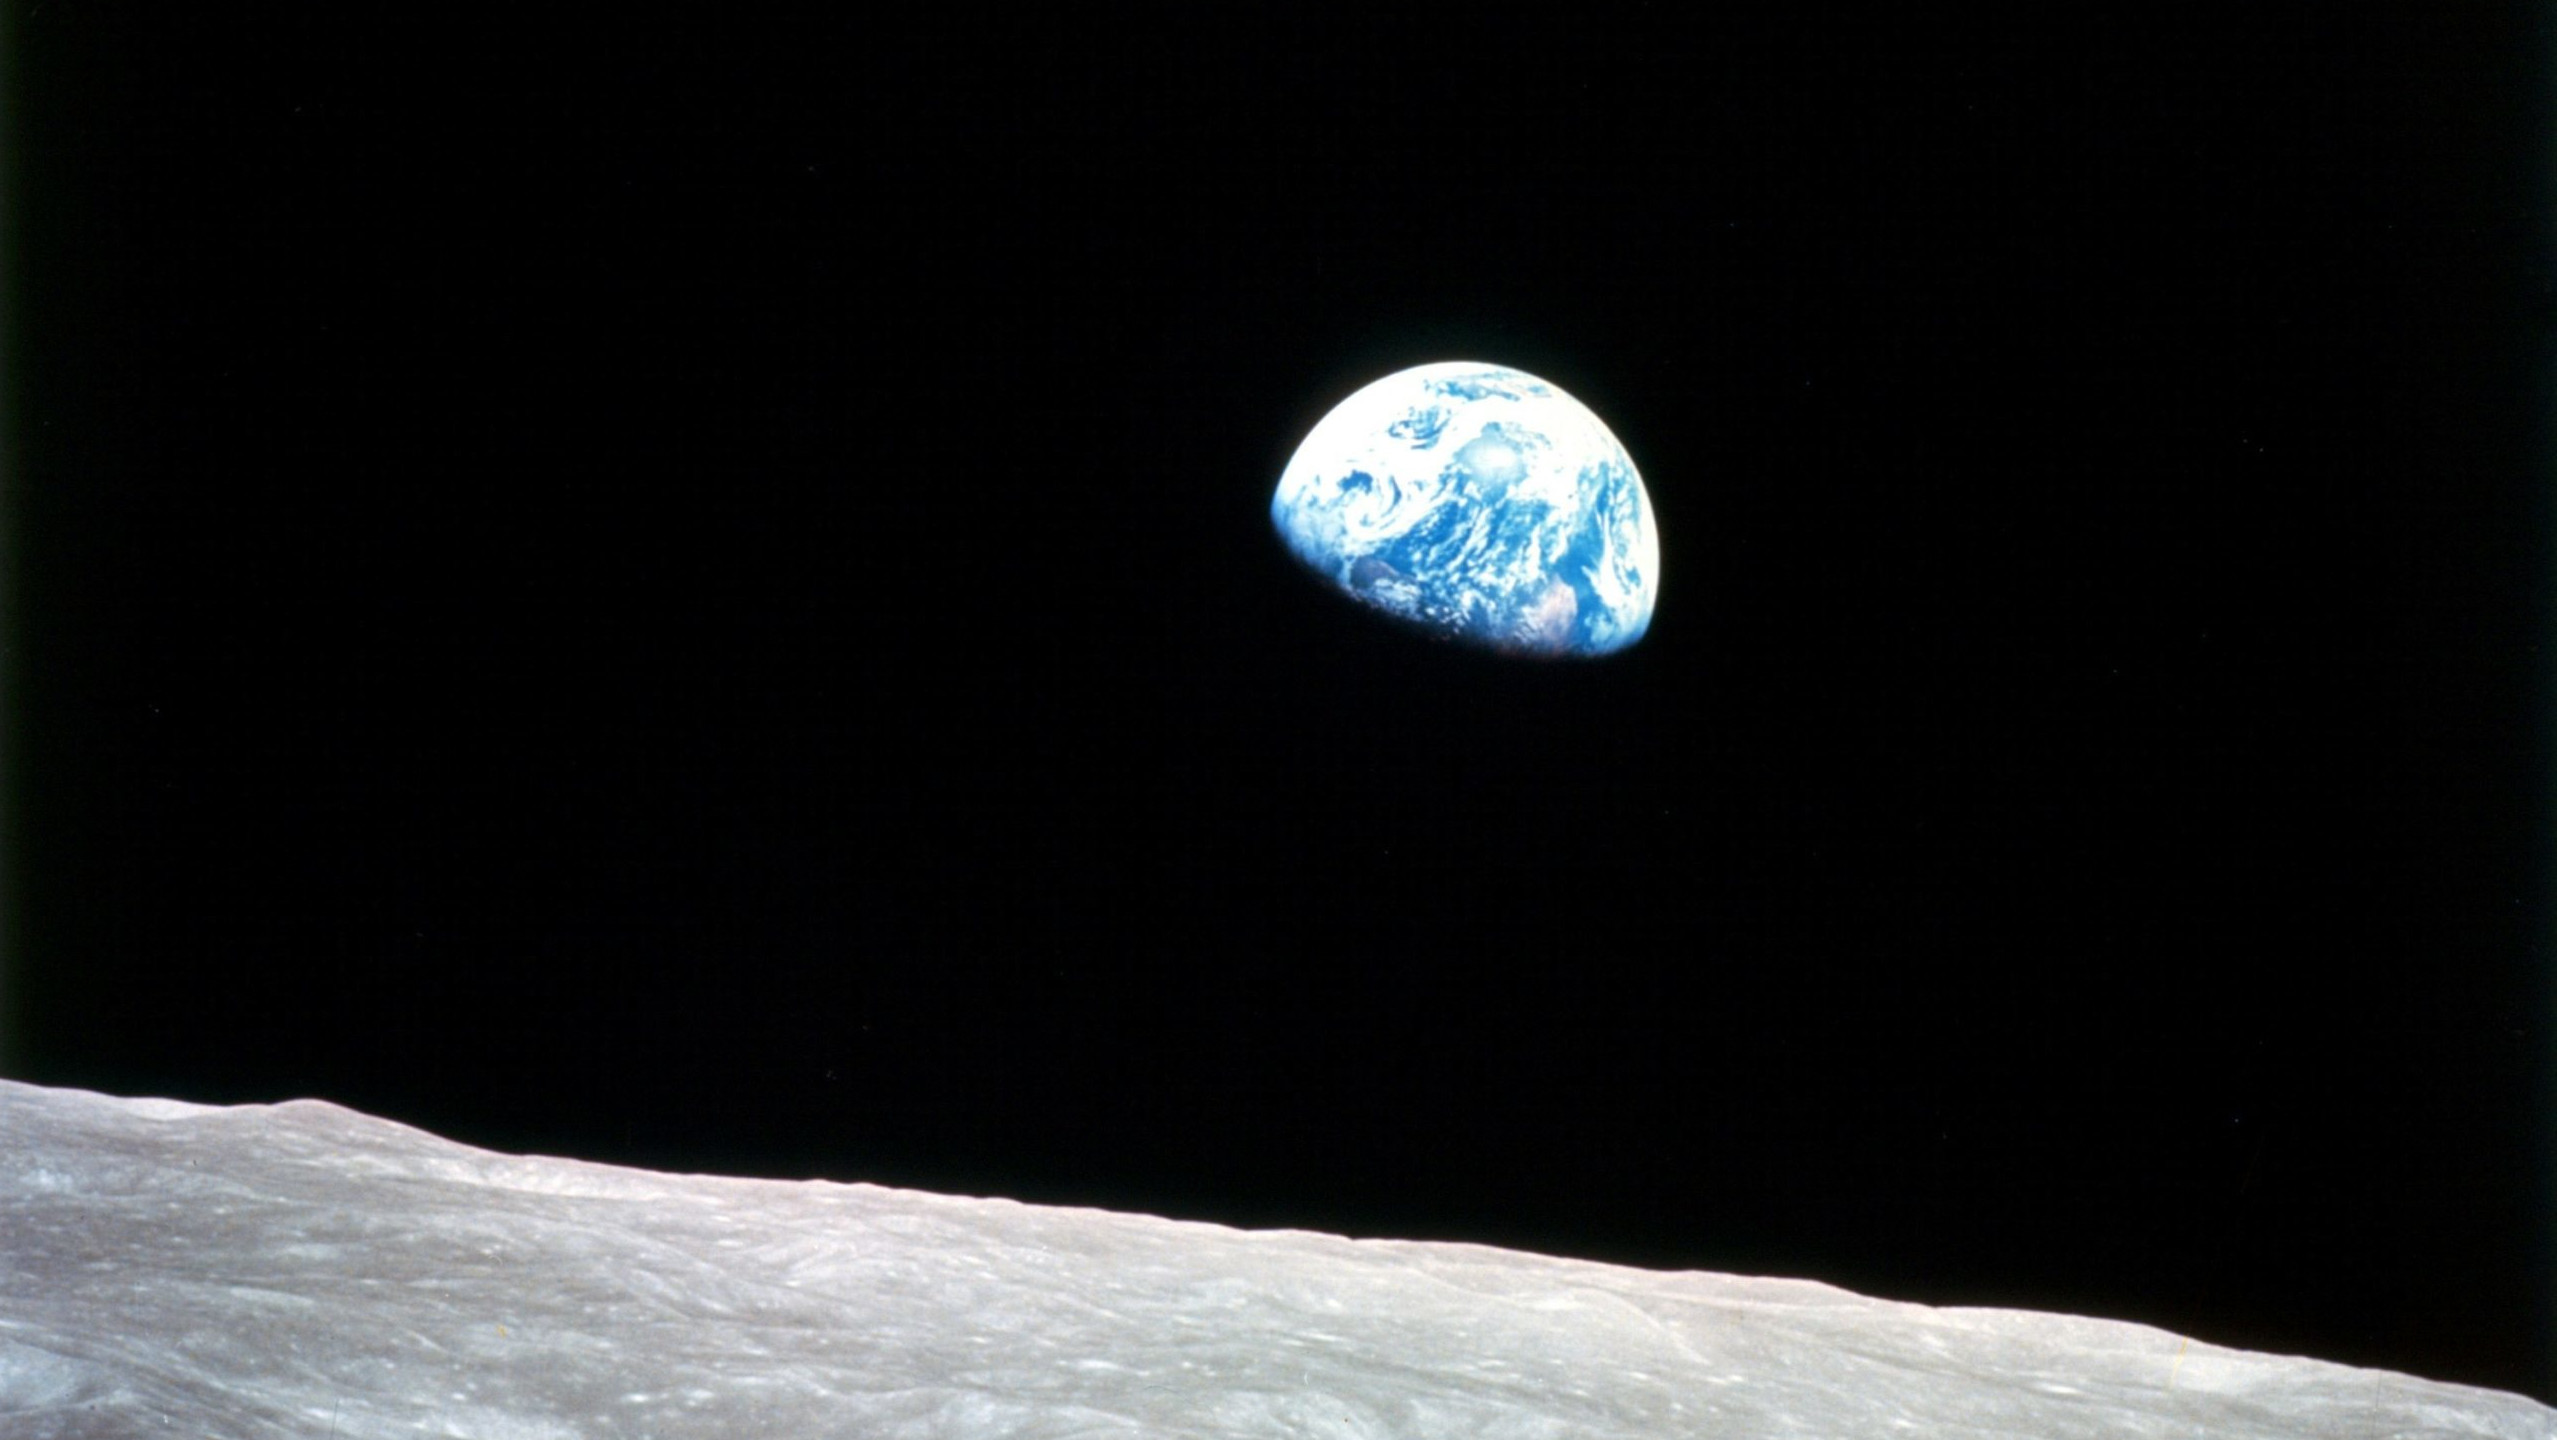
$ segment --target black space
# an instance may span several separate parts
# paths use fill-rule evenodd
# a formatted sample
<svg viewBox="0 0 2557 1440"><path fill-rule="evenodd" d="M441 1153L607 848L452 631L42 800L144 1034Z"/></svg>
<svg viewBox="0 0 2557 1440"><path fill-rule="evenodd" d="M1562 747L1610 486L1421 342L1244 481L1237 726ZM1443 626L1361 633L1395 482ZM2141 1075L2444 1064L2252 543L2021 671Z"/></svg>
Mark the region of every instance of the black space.
<svg viewBox="0 0 2557 1440"><path fill-rule="evenodd" d="M316 1095L482 1145L678 1169L845 1179L1363 1234L1457 1238L1656 1266L1807 1276L1890 1298L2070 1311L2554 1398L2550 818L2551 17L2543 6L1487 7L1388 18L1255 9L864 10L784 21L644 6L538 32L510 13L95 5L20 6L10 22L9 931L2 1064L19 1079L226 1103ZM1564 385L1626 438L1661 518L1665 585L1649 639L1612 663L1504 663L1387 630L1292 568L1265 507L1295 441L1339 397L1392 368L1444 357L1504 361Z"/></svg>

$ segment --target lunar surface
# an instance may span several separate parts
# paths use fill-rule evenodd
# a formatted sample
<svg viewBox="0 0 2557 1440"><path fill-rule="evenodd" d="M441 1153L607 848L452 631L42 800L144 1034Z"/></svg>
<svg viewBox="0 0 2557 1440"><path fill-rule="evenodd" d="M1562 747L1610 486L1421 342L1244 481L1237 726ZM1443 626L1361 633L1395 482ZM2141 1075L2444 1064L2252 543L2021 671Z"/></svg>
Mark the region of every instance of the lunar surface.
<svg viewBox="0 0 2557 1440"><path fill-rule="evenodd" d="M1465 1245L1341 1239L833 1183L681 1176L480 1151L321 1102L218 1108L0 1083L0 1433L18 1440L64 1437L681 1437L1465 1437L2128 1437L2557 1437L2557 1412L2515 1395L2214 1346L2137 1325L2041 1313L1896 1304L1801 1280L1653 1272Z"/></svg>

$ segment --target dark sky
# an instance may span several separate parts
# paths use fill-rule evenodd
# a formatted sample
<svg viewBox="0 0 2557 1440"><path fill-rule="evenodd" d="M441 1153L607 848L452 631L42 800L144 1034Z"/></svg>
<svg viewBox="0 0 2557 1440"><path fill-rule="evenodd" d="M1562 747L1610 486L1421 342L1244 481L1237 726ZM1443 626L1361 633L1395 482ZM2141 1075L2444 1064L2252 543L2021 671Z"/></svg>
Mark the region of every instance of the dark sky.
<svg viewBox="0 0 2557 1440"><path fill-rule="evenodd" d="M2549 12L2539 7L2046 7L2030 13L1796 6L1484 7L1395 20L1207 7L1023 17L921 6L775 22L639 7L589 29L348 5L266 20L115 5L23 7L11 22L8 934L0 1060L19 1079L226 1103L317 1095L479 1144L678 1169L842 1179L1824 1280L1893 1298L2057 1309L2553 1397L2551 1020ZM1568 388L1626 440L1660 517L1664 586L1649 639L1605 664L1503 663L1389 631L1292 570L1265 507L1295 441L1335 400L1392 368L1449 357L1510 363Z"/></svg>

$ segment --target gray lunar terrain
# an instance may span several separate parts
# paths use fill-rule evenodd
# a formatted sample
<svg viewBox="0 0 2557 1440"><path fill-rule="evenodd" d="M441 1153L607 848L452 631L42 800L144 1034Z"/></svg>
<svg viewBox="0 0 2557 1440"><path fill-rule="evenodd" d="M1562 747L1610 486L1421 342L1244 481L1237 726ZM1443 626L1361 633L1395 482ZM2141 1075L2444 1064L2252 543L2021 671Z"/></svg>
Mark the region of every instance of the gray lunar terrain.
<svg viewBox="0 0 2557 1440"><path fill-rule="evenodd" d="M2557 1437L2557 1411L2512 1394L2213 1346L2138 1325L2054 1314L1897 1304L1802 1280L1656 1272L1457 1244L1353 1240L845 1184L685 1176L480 1151L321 1102L223 1108L0 1083L0 1436L43 1437L741 1437L1646 1437L2363 1437Z"/></svg>

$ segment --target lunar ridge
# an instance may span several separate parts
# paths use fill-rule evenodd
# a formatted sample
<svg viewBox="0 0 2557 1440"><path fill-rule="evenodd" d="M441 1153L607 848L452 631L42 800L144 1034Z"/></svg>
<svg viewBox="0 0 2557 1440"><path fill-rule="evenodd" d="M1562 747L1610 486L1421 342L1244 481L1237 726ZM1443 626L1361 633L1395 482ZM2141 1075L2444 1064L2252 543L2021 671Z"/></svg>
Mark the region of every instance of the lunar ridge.
<svg viewBox="0 0 2557 1440"><path fill-rule="evenodd" d="M529 1440L614 1436L1420 1437L1921 1436L2503 1437L2557 1437L2557 1412L2517 1395L2211 1345L2136 1324L2014 1310L1939 1308L1863 1297L1814 1281L1636 1269L1462 1244L1359 1240L830 1182L688 1176L478 1150L320 1101L219 1108L0 1082L0 1432L13 1437L464 1435Z"/></svg>

